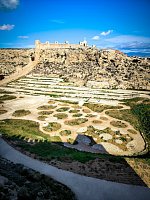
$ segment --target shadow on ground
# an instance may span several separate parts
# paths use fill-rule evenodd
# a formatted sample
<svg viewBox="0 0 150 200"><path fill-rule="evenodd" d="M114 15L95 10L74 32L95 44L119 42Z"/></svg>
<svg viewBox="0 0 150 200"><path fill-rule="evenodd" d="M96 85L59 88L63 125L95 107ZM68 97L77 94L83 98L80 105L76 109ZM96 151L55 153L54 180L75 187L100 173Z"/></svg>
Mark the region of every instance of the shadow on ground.
<svg viewBox="0 0 150 200"><path fill-rule="evenodd" d="M107 154L103 154L84 152L78 150L65 147L64 148L63 144L60 142L38 141L38 140L27 142L24 137L20 136L15 136L5 138L16 148L26 154L32 157L46 162L51 165L55 166L62 169L70 171L83 175L116 182L128 184L138 185L147 187L147 186L134 170L127 162L123 157L118 156L114 156Z"/></svg>

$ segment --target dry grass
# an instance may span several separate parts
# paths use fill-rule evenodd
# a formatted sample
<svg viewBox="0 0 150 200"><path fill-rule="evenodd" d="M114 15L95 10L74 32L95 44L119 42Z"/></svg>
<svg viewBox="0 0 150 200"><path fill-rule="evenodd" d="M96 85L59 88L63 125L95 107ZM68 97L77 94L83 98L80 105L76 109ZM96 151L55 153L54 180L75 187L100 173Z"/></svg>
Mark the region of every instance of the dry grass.
<svg viewBox="0 0 150 200"><path fill-rule="evenodd" d="M88 109L84 108L82 111L85 113L90 113L92 112Z"/></svg>
<svg viewBox="0 0 150 200"><path fill-rule="evenodd" d="M126 130L132 134L137 134L137 131L136 131L132 129L130 129Z"/></svg>
<svg viewBox="0 0 150 200"><path fill-rule="evenodd" d="M6 113L8 111L6 110L0 110L0 115Z"/></svg>
<svg viewBox="0 0 150 200"><path fill-rule="evenodd" d="M12 95L2 95L4 96L0 96L0 100L2 101L9 100L16 99L16 96Z"/></svg>
<svg viewBox="0 0 150 200"><path fill-rule="evenodd" d="M99 118L102 120L107 121L109 119L107 117L103 117L103 116Z"/></svg>
<svg viewBox="0 0 150 200"><path fill-rule="evenodd" d="M116 110L106 111L106 114L112 117L117 119L126 121L130 123L130 124L134 126L134 128L138 129L139 125L139 123L137 117L130 111L132 110L126 109L122 110Z"/></svg>
<svg viewBox="0 0 150 200"><path fill-rule="evenodd" d="M89 103L85 103L84 106L86 106L90 109L95 112L103 112L104 110L111 109L119 109L123 107L121 106L115 106L105 105L99 104Z"/></svg>
<svg viewBox="0 0 150 200"><path fill-rule="evenodd" d="M71 108L67 107L62 107L56 110L58 112L64 112L69 110Z"/></svg>
<svg viewBox="0 0 150 200"><path fill-rule="evenodd" d="M48 117L44 115L40 115L39 117L38 115L38 120L42 121L46 121L44 120Z"/></svg>
<svg viewBox="0 0 150 200"><path fill-rule="evenodd" d="M97 124L101 124L103 122L99 120L93 120L92 123Z"/></svg>
<svg viewBox="0 0 150 200"><path fill-rule="evenodd" d="M43 127L44 130L50 132L59 130L61 128L61 124L60 124L56 122L51 122L47 125L49 126Z"/></svg>
<svg viewBox="0 0 150 200"><path fill-rule="evenodd" d="M120 121L111 121L110 124L115 127L122 128L126 128L128 126L126 124Z"/></svg>
<svg viewBox="0 0 150 200"><path fill-rule="evenodd" d="M61 136L67 136L71 134L71 131L69 130L62 130L60 133Z"/></svg>
<svg viewBox="0 0 150 200"><path fill-rule="evenodd" d="M68 125L72 126L79 125L88 121L88 119L84 118L75 118L77 119L73 119L71 120L65 121L65 124Z"/></svg>
<svg viewBox="0 0 150 200"><path fill-rule="evenodd" d="M69 116L65 113L58 113L54 115L53 116L53 117L57 117L57 119L64 119L68 117Z"/></svg>
<svg viewBox="0 0 150 200"><path fill-rule="evenodd" d="M56 108L58 106L50 105L44 105L37 108L39 110L50 110Z"/></svg>
<svg viewBox="0 0 150 200"><path fill-rule="evenodd" d="M72 117L81 117L83 115L80 113L75 113L77 114L73 114Z"/></svg>
<svg viewBox="0 0 150 200"><path fill-rule="evenodd" d="M28 110L27 110L21 109L23 110L16 110L12 115L12 116L19 117L25 116L30 114L32 113Z"/></svg>
<svg viewBox="0 0 150 200"><path fill-rule="evenodd" d="M89 118L87 117L92 118L97 116L92 114L87 114L86 117Z"/></svg>
<svg viewBox="0 0 150 200"><path fill-rule="evenodd" d="M40 115L49 115L53 113L53 111L41 111L37 113Z"/></svg>
<svg viewBox="0 0 150 200"><path fill-rule="evenodd" d="M72 110L70 110L69 113L77 113L81 111L77 109L76 109Z"/></svg>
<svg viewBox="0 0 150 200"><path fill-rule="evenodd" d="M48 102L49 104L53 104L56 103L52 100L49 100Z"/></svg>

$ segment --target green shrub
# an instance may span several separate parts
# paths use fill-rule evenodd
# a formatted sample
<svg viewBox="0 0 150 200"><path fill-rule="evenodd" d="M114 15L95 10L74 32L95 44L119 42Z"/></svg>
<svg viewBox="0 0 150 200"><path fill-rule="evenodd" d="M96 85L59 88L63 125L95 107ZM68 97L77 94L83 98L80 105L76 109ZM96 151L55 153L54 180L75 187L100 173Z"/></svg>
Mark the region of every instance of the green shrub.
<svg viewBox="0 0 150 200"><path fill-rule="evenodd" d="M41 111L37 113L40 115L49 115L53 113L53 111Z"/></svg>
<svg viewBox="0 0 150 200"><path fill-rule="evenodd" d="M72 110L70 110L69 113L76 113L80 112L80 110L74 109Z"/></svg>
<svg viewBox="0 0 150 200"><path fill-rule="evenodd" d="M4 96L0 96L0 100L2 101L9 100L16 99L16 96L12 95L2 95Z"/></svg>
<svg viewBox="0 0 150 200"><path fill-rule="evenodd" d="M65 121L65 124L68 125L72 126L79 125L88 121L88 119L84 118L75 118L77 119L73 119L71 120Z"/></svg>
<svg viewBox="0 0 150 200"><path fill-rule="evenodd" d="M51 142L62 142L61 138L58 136L51 136L50 139Z"/></svg>
<svg viewBox="0 0 150 200"><path fill-rule="evenodd" d="M58 112L64 112L69 110L71 108L67 107L62 107L56 110Z"/></svg>
<svg viewBox="0 0 150 200"><path fill-rule="evenodd" d="M129 109L124 109L122 110L116 110L106 111L106 114L114 118L126 121L130 123L134 128L138 130L139 128L139 122L136 115L134 115L132 111Z"/></svg>
<svg viewBox="0 0 150 200"><path fill-rule="evenodd" d="M40 115L39 117L38 115L38 120L42 121L46 121L44 120L48 117L44 115Z"/></svg>
<svg viewBox="0 0 150 200"><path fill-rule="evenodd" d="M60 133L61 136L67 136L71 134L71 131L69 130L62 130Z"/></svg>
<svg viewBox="0 0 150 200"><path fill-rule="evenodd" d="M73 114L72 117L81 117L83 115L80 113L76 113L78 114Z"/></svg>
<svg viewBox="0 0 150 200"><path fill-rule="evenodd" d="M146 135L150 137L150 105L138 104L139 105L134 105L132 108L132 113L137 116L138 119L140 124L140 130L146 134Z"/></svg>
<svg viewBox="0 0 150 200"><path fill-rule="evenodd" d="M110 124L115 127L122 128L126 128L128 126L126 124L120 121L111 121Z"/></svg>
<svg viewBox="0 0 150 200"><path fill-rule="evenodd" d="M5 136L9 138L9 137L16 136L20 138L24 138L37 139L50 139L50 137L46 134L45 134L39 130L39 123L32 121L28 120L16 119L5 119L0 121L0 132L4 133Z"/></svg>
<svg viewBox="0 0 150 200"><path fill-rule="evenodd" d="M59 130L61 128L61 124L60 124L56 122L51 122L47 125L49 126L43 127L44 130L50 132Z"/></svg>
<svg viewBox="0 0 150 200"><path fill-rule="evenodd" d="M56 108L58 106L50 105L44 105L37 108L39 110L50 110Z"/></svg>
<svg viewBox="0 0 150 200"><path fill-rule="evenodd" d="M32 113L28 110L27 110L21 109L23 110L16 110L12 115L12 116L19 117L25 116L30 114Z"/></svg>
<svg viewBox="0 0 150 200"><path fill-rule="evenodd" d="M85 103L84 106L88 107L90 109L95 112L101 112L107 109L119 109L123 107L121 106L115 106L105 105L99 104L89 103Z"/></svg>
<svg viewBox="0 0 150 200"><path fill-rule="evenodd" d="M100 120L93 120L92 123L97 124L101 124L103 122Z"/></svg>
<svg viewBox="0 0 150 200"><path fill-rule="evenodd" d="M57 119L64 119L68 117L69 116L65 113L58 113L52 116L59 118Z"/></svg>

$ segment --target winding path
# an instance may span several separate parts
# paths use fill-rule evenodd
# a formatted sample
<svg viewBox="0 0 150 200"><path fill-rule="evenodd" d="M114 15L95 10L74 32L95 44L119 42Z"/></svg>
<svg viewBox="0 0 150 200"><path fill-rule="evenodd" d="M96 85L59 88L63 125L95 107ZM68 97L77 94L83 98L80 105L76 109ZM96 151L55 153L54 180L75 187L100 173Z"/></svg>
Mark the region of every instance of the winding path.
<svg viewBox="0 0 150 200"><path fill-rule="evenodd" d="M32 69L36 66L39 61L38 58L39 60L39 55L40 55L38 51L35 56L35 61L30 61L26 66L22 68L20 67L16 68L16 71L12 74L0 81L0 86L5 85L8 83L17 79L28 74L28 73L32 71Z"/></svg>
<svg viewBox="0 0 150 200"><path fill-rule="evenodd" d="M78 200L133 200L149 200L150 194L150 189L145 187L139 186L130 185L119 183L117 183L109 181L101 180L94 178L82 176L71 172L65 171L49 165L40 161L36 160L25 155L16 150L5 142L1 137L0 139L0 155L5 158L15 163L20 163L26 166L46 175L50 176L56 180L68 186L76 195Z"/></svg>

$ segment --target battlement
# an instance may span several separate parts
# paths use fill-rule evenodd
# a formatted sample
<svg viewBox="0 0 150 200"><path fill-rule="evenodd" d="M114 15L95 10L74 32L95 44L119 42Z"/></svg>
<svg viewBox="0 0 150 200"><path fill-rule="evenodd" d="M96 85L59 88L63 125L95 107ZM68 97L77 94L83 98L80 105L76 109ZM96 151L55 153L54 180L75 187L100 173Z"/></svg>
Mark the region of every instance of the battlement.
<svg viewBox="0 0 150 200"><path fill-rule="evenodd" d="M38 49L62 49L60 48L65 49L74 48L72 49L76 48L75 49L81 48L85 48L89 45L87 45L87 41L85 40L81 42L78 43L80 44L70 44L68 43L70 42L66 41L63 43L58 43L57 41L54 43L49 43L49 41L45 42L46 43L42 43L38 40L35 40L35 48Z"/></svg>

